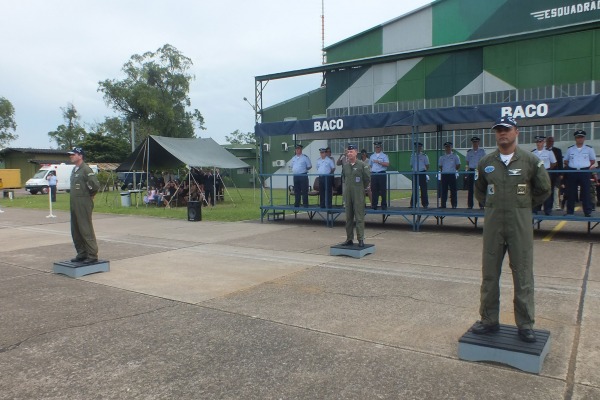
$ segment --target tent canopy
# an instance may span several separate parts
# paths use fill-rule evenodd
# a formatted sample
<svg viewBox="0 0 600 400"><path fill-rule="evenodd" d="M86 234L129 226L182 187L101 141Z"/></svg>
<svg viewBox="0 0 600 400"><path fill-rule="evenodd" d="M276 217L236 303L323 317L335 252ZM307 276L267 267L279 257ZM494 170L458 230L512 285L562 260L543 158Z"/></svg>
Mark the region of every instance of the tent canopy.
<svg viewBox="0 0 600 400"><path fill-rule="evenodd" d="M520 126L536 126L596 121L600 120L600 95L585 96L491 104L465 107L453 107L433 109L425 109L361 115L323 118L307 120L266 123L256 124L255 133L260 137L295 134L298 139L327 139L408 134L415 132L432 132L445 130L490 128L495 120L503 116L511 115L517 119Z"/></svg>
<svg viewBox="0 0 600 400"><path fill-rule="evenodd" d="M168 169L176 168L184 164L190 167L213 167L227 169L249 168L248 164L240 160L219 145L211 138L176 138L156 136L149 136L117 169L117 171L147 170L149 165L151 168Z"/></svg>

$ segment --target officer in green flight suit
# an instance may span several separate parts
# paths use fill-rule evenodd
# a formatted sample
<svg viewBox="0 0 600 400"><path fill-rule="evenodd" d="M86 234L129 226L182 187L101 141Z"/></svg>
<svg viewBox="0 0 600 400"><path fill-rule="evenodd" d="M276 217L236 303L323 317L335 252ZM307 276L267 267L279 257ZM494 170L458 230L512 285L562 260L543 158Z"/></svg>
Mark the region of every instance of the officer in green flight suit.
<svg viewBox="0 0 600 400"><path fill-rule="evenodd" d="M93 171L84 161L84 150L80 147L76 147L68 152L71 161L75 166L70 178L70 199L71 221L71 229L72 237L77 253L76 257L70 260L73 262L80 262L88 264L95 263L98 259L98 248L92 222L92 213L94 206L93 200L100 187L100 185L96 175Z"/></svg>
<svg viewBox="0 0 600 400"><path fill-rule="evenodd" d="M482 280L480 295L480 312L481 320L476 322L470 330L476 334L482 334L499 331L500 292L499 283L503 259L507 250L513 277L514 291L514 313L519 337L526 342L535 342L536 338L533 330L535 309L534 302L533 245L532 208L541 204L550 194L551 188L549 176L542 161L529 151L524 151L517 146L518 129L516 121L510 117L504 117L496 121L492 129L496 134L497 150L483 157L478 164L475 186L475 195L478 201L485 204L485 220L483 233Z"/></svg>
<svg viewBox="0 0 600 400"><path fill-rule="evenodd" d="M347 149L347 162L343 164L342 168L343 192L345 205L346 221L346 228L347 240L341 245L348 246L353 245L354 229L355 221L356 223L356 232L359 247L364 247L365 190L370 185L370 170L368 164L357 159L358 150L356 144L348 144Z"/></svg>

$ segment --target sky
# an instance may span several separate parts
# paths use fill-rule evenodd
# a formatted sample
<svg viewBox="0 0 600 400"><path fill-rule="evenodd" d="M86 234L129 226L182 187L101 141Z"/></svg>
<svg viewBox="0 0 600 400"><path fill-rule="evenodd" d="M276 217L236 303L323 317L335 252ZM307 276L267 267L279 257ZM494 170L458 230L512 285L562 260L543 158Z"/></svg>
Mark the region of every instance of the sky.
<svg viewBox="0 0 600 400"><path fill-rule="evenodd" d="M0 55L0 94L14 105L18 139L10 143L8 147L57 148L56 143L49 140L48 133L64 123L61 109L72 103L79 112L82 125L86 128L116 114L106 105L98 88L98 81L124 78L122 68L132 55L156 50L168 43L194 62L190 72L195 78L190 87L191 108L200 110L204 117L206 130L195 132L198 137L211 137L220 144L226 144L225 136L236 130L251 132L254 126L254 110L243 98L254 103L254 77L269 74L317 66L321 64L322 32L322 0L172 0L168 1L146 0L19 0L5 3L0 14ZM325 20L325 47L429 4L432 0L324 0ZM263 93L263 106L267 107L319 87L321 77L317 75L269 82Z"/></svg>

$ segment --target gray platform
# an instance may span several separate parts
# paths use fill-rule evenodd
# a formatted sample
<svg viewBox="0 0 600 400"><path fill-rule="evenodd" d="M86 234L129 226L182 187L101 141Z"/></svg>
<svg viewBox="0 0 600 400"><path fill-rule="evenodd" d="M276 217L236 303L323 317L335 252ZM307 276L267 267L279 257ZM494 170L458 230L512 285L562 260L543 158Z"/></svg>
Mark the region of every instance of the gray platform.
<svg viewBox="0 0 600 400"><path fill-rule="evenodd" d="M67 260L65 261L55 262L53 268L53 272L57 274L62 274L66 275L70 277L76 278L87 275L100 272L109 272L110 268L109 261L105 260L98 260L97 262L90 264L86 264L78 262L72 262Z"/></svg>
<svg viewBox="0 0 600 400"><path fill-rule="evenodd" d="M534 373L540 373L543 362L550 349L550 332L545 330L534 330L536 335L537 341L533 343L528 343L521 340L518 335L518 331L515 326L505 325L501 324L498 332L479 335L472 333L470 329L459 339L459 347L458 351L460 359L471 361L488 361L506 364L524 371Z"/></svg>
<svg viewBox="0 0 600 400"><path fill-rule="evenodd" d="M359 247L356 243L351 246L344 246L340 244L336 245L330 247L330 255L335 256L341 255L348 256L355 258L361 258L367 255L375 252L375 245L369 244L365 244L364 247Z"/></svg>

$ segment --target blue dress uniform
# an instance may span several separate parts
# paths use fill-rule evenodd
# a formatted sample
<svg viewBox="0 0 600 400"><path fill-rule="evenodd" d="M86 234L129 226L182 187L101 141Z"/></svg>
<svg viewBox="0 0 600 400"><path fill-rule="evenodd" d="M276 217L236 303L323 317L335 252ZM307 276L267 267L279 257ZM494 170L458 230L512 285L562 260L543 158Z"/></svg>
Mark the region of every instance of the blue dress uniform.
<svg viewBox="0 0 600 400"><path fill-rule="evenodd" d="M316 164L317 172L319 175L319 186L320 208L332 208L332 188L333 178L332 173L335 169L334 161L326 155L326 149L324 148L319 149L319 150L322 157L317 160Z"/></svg>
<svg viewBox="0 0 600 400"><path fill-rule="evenodd" d="M532 153L537 157L544 163L544 167L547 171L551 169L551 167L557 163L556 157L552 151L544 148L540 150L536 149L532 150ZM553 197L551 194L545 201L543 205L545 215L551 215L553 206ZM546 138L543 136L535 136L536 143L540 143L544 142ZM540 211L542 207L538 206L533 210L536 212Z"/></svg>
<svg viewBox="0 0 600 400"><path fill-rule="evenodd" d="M375 153L372 154L369 159L369 166L371 170L371 175L372 208L377 209L379 198L381 196L381 206L383 210L387 209L387 177L386 173L389 163L389 159L387 155L381 151L382 142L374 142L375 149Z"/></svg>
<svg viewBox="0 0 600 400"><path fill-rule="evenodd" d="M474 205L473 197L474 193L475 173L477 166L479 162L486 154L484 148L477 148L477 151L473 148L467 151L466 160L467 167L467 171L468 171L473 173L467 175L467 204L469 209L472 209ZM472 137L471 140L472 143L479 143L481 138L477 137ZM479 207L483 209L483 204L479 202Z"/></svg>
<svg viewBox="0 0 600 400"><path fill-rule="evenodd" d="M451 195L451 202L452 208L457 208L457 196L456 173L460 166L460 160L456 154L451 153L443 155L439 159L439 166L441 173L441 208L446 208L448 189L450 189ZM453 143L445 141L444 146L446 148L451 148Z"/></svg>
<svg viewBox="0 0 600 400"><path fill-rule="evenodd" d="M428 170L430 163L427 155L422 152L423 143L417 143L417 153L413 153L410 160L411 166L411 170L415 172L421 172L421 174L413 175L413 193L411 197L410 207L413 207L413 202L415 198L417 183L420 190L421 205L427 209L429 204L427 186L427 175L424 173Z"/></svg>
<svg viewBox="0 0 600 400"><path fill-rule="evenodd" d="M591 203L590 194L590 184L591 174L590 167L595 164L596 158L594 150L592 147L585 145L578 147L574 145L568 148L564 157L565 167L569 172L565 174L566 181L567 201L567 215L572 215L574 211L575 202L578 196L577 189L580 185L581 191L580 195L584 213L585 216L590 216L593 208ZM587 132L579 130L574 133L575 138L585 138Z"/></svg>
<svg viewBox="0 0 600 400"><path fill-rule="evenodd" d="M292 159L291 163L292 167L292 172L294 175L293 179L295 198L294 206L299 208L301 198L303 207L308 207L308 195L309 181L307 173L312 167L309 157L301 153L303 146L299 144L296 146L296 150L300 149L300 153L295 155Z"/></svg>

